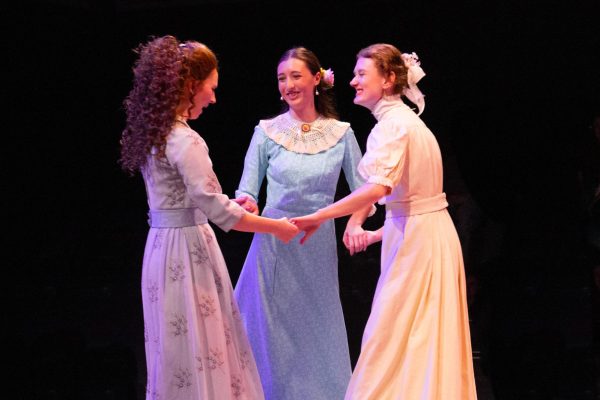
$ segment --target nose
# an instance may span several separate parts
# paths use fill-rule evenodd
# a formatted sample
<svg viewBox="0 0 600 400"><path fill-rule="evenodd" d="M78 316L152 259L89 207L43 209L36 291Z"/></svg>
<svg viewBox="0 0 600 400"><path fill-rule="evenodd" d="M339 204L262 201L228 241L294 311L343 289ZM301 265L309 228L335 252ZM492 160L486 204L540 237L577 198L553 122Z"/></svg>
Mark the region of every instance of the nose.
<svg viewBox="0 0 600 400"><path fill-rule="evenodd" d="M286 79L285 82L285 88L289 90L290 89L294 87L294 83L293 80L289 79Z"/></svg>
<svg viewBox="0 0 600 400"><path fill-rule="evenodd" d="M216 94L213 92L211 96L210 101L211 104L215 104L216 102Z"/></svg>
<svg viewBox="0 0 600 400"><path fill-rule="evenodd" d="M351 85L349 86L356 87L357 85L357 78L355 77L354 76L352 80L351 80L349 84Z"/></svg>

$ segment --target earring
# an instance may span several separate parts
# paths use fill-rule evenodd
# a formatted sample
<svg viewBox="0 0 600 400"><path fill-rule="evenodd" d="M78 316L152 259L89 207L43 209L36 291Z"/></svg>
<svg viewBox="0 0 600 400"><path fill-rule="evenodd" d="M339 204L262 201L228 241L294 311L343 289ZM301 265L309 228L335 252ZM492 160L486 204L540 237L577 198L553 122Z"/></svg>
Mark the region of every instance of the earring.
<svg viewBox="0 0 600 400"><path fill-rule="evenodd" d="M282 101L284 100L282 95L280 98L281 102Z"/></svg>
<svg viewBox="0 0 600 400"><path fill-rule="evenodd" d="M317 88L315 91L315 95L318 96L319 94L319 92Z"/></svg>

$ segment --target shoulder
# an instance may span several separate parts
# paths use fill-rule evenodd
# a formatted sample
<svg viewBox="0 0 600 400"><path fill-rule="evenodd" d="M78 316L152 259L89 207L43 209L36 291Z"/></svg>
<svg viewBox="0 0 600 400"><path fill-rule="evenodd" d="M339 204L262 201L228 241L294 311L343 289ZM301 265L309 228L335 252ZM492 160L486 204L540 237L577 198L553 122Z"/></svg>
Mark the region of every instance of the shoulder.
<svg viewBox="0 0 600 400"><path fill-rule="evenodd" d="M396 109L389 113L381 120L376 124L373 130L393 132L393 133L400 134L407 133L420 127L424 127L424 123L422 121L409 107Z"/></svg>
<svg viewBox="0 0 600 400"><path fill-rule="evenodd" d="M258 125L255 126L251 142L255 145L261 145L268 141L268 135L267 135L265 126L261 124L264 120L260 120Z"/></svg>
<svg viewBox="0 0 600 400"><path fill-rule="evenodd" d="M344 141L350 137L354 137L354 133L351 128L350 123L337 120L333 118L322 118L321 121L322 121L320 129L324 132L334 137L339 141Z"/></svg>
<svg viewBox="0 0 600 400"><path fill-rule="evenodd" d="M327 124L331 124L335 129L337 129L341 130L345 132L349 131L352 132L351 128L350 123L342 121L332 118L324 118L324 120Z"/></svg>
<svg viewBox="0 0 600 400"><path fill-rule="evenodd" d="M189 127L176 122L167 138L167 153L183 151L193 146L208 151L206 143L202 137L195 131Z"/></svg>
<svg viewBox="0 0 600 400"><path fill-rule="evenodd" d="M277 116L272 118L266 119L261 119L256 127L255 132L257 128L263 129L263 133L268 131L274 127L280 125L284 120L284 114L281 114Z"/></svg>

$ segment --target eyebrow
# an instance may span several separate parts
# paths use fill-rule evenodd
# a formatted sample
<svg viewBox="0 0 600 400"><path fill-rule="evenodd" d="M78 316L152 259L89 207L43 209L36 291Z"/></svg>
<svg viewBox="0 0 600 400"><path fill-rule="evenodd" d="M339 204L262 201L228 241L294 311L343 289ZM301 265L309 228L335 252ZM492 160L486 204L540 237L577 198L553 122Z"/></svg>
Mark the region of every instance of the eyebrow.
<svg viewBox="0 0 600 400"><path fill-rule="evenodd" d="M301 74L302 72L298 70L293 70L289 72L292 73L297 73ZM280 76L281 75L285 75L285 73L281 72L283 73L279 73L276 75Z"/></svg>

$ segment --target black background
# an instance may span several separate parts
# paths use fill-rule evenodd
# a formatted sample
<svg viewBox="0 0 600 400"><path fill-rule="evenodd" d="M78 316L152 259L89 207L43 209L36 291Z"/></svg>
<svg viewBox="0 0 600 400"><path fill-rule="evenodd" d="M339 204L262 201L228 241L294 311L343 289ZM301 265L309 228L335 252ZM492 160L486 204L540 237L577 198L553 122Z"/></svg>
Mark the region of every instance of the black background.
<svg viewBox="0 0 600 400"><path fill-rule="evenodd" d="M465 252L479 399L598 399L598 367L598 291L591 276L598 257L585 241L585 191L580 181L588 150L594 145L589 127L600 106L598 2L357 1L284 2L268 1L50 1L26 1L6 11L4 98L8 100L4 149L5 213L10 223L5 233L5 318L10 379L20 399L143 399L145 374L142 311L139 283L146 231L146 199L140 177L129 178L117 165L119 136L124 124L123 100L130 88L134 46L152 36L170 35L204 42L217 53L221 65L217 102L191 125L205 138L224 192L232 196L242 173L244 155L257 120L277 114L280 106L275 77L277 59L285 49L302 44L317 53L323 66L335 70L335 90L341 119L350 122L363 149L374 120L368 111L352 104L353 92L349 86L357 50L376 42L389 42L406 52L417 52L427 75L420 84L428 105L422 117L437 136L444 156L445 188ZM340 285L353 361L358 357L361 336L378 274L379 245L353 258L340 246ZM216 232L235 284L251 239L250 234ZM375 228L383 221L380 209L368 225ZM337 198L349 193L342 177ZM345 219L339 219L338 232L343 231Z"/></svg>

